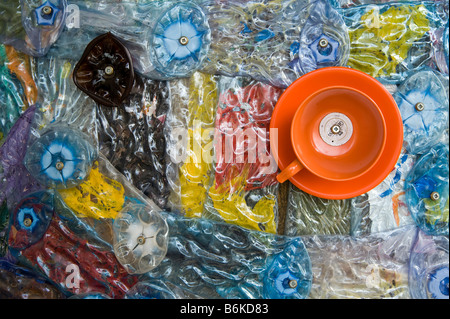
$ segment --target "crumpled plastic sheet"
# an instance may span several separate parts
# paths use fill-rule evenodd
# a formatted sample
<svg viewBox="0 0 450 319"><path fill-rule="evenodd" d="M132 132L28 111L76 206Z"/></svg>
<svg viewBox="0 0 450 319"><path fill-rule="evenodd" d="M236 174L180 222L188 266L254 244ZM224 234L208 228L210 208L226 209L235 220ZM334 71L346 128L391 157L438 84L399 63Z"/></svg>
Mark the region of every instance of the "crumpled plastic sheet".
<svg viewBox="0 0 450 319"><path fill-rule="evenodd" d="M356 237L341 235L323 236L325 235L303 236L308 252L311 257L314 277L309 298L314 299L386 299L410 299L410 293L408 283L408 275L410 256L410 252L417 230L415 226L408 226L388 232L381 232L362 237Z"/></svg>
<svg viewBox="0 0 450 319"><path fill-rule="evenodd" d="M6 46L2 44L0 47L0 89L0 146L4 139L15 122L26 109L37 101L37 89L31 74L31 57L19 52L10 46Z"/></svg>
<svg viewBox="0 0 450 319"><path fill-rule="evenodd" d="M128 186L125 177L115 170L113 166L102 156L94 163L90 174L82 183L75 187L57 190L47 190L35 181L36 189L26 189L21 192L22 198L11 211L13 216L10 225L7 256L44 275L67 295L78 293L100 292L116 298L124 297L126 290L138 281L126 271L117 260L113 252L113 231L112 222L127 201L145 203L155 211L158 207L132 187ZM67 267L77 267L81 274L80 283L77 287L76 282L71 282L70 272L74 270ZM17 163L24 156L23 152L15 155ZM32 186L33 176L28 176L28 184ZM6 142L1 148L15 147ZM58 254L58 262L54 263L53 256Z"/></svg>
<svg viewBox="0 0 450 319"><path fill-rule="evenodd" d="M448 2L444 1L304 1L264 1L259 3L231 1L197 1L174 5L173 1L124 2L112 1L55 1L65 5L66 25L37 26L31 10L37 7L30 1L11 1L11 6L0 4L0 46L0 100L2 113L0 144L0 238L1 274L6 276L27 270L30 276L20 282L39 295L89 299L128 298L448 298L448 236L448 205L448 99L448 41ZM419 80L429 85L429 101L437 102L431 130L426 124L417 131L405 130L405 147L394 170L376 189L350 200L334 201L315 198L290 186L284 236L276 235L278 219L277 187L273 174L258 176L259 163L240 162L229 165L215 142L234 136L237 128L248 128L261 132L268 127L271 112L282 89L305 72L328 65L346 65L377 77L403 106L412 106L410 96ZM132 92L118 110L99 105L76 87L70 76L86 45L96 36L112 30L131 52L136 73ZM90 172L73 187L50 190L32 176L23 161L33 142L50 130L61 130L61 125L82 131L100 156L88 157ZM172 21L187 23L202 41L190 41L188 48L197 45L196 52L172 51L178 58L172 61L162 47L148 48L156 33L171 45ZM75 279L65 267L76 264L87 284L77 288L67 278ZM169 227L152 228L147 222L150 215L162 216ZM233 155L245 154L251 149L247 143L233 145ZM433 185L439 188L440 200L425 204ZM14 283L7 292L19 298L32 297L14 288ZM47 252L57 249L58 263L49 262ZM437 142L447 146L447 162L437 147ZM329 48L323 52L316 41L325 38ZM76 24L76 8L81 10L80 29ZM179 13L181 6L189 12L191 21ZM119 152L135 142L135 152ZM27 224L34 215L44 225ZM159 213L162 207L183 214ZM140 164L139 175L127 161ZM402 113L404 122L411 123L410 114ZM45 208L36 215L30 206ZM267 135L257 133L260 141L268 141ZM228 250L228 245L236 245L236 255ZM18 51L38 57L47 53L47 57L31 58ZM216 160L203 161L205 153ZM289 286L291 280L297 282L296 290ZM148 252L157 249L156 260ZM37 282L31 274L46 278ZM373 32L377 37L365 37L366 32ZM430 184L430 174L438 181ZM134 227L123 227L124 220ZM218 193L221 187L231 192ZM201 157L198 163L187 161ZM145 273L138 281L136 273ZM75 257L84 254L84 261Z"/></svg>
<svg viewBox="0 0 450 319"><path fill-rule="evenodd" d="M0 297L3 299L64 299L65 297L56 287L42 276L38 276L33 272L26 268L18 266L4 258L0 258Z"/></svg>
<svg viewBox="0 0 450 319"><path fill-rule="evenodd" d="M269 126L272 111L281 92L278 88L246 78L217 77L198 72L188 80L172 81L172 91L185 92L175 96L172 102L173 108L168 120L171 128L168 140L168 152L172 160L168 176L171 176L173 191L172 197L173 207L189 217L205 217L237 224L246 228L276 233L277 229L277 192L276 169L270 157L269 135ZM189 138L186 140L186 130Z"/></svg>
<svg viewBox="0 0 450 319"><path fill-rule="evenodd" d="M374 77L394 83L402 82L409 71L416 70L422 67L427 66L435 70L440 70L445 73L445 69L448 69L448 62L441 56L436 56L435 52L442 52L442 36L448 22L448 6L445 1L431 1L391 2L375 4L371 1L365 1L363 5L358 5L337 9L342 16L347 26L350 40L350 51L347 66L362 71Z"/></svg>
<svg viewBox="0 0 450 319"><path fill-rule="evenodd" d="M171 190L170 201L170 207L188 217L201 217L208 189L213 171L212 154L213 147L215 111L218 104L218 77L196 72L190 78L169 81L171 96L171 106L167 119L167 153L169 157L167 168L167 174Z"/></svg>

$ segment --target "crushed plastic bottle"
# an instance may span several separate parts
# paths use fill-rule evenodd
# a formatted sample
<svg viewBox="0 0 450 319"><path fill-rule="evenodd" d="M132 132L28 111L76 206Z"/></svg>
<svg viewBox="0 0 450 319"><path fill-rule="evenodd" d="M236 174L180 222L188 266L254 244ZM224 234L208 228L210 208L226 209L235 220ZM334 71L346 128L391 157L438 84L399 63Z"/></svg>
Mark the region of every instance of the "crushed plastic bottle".
<svg viewBox="0 0 450 319"><path fill-rule="evenodd" d="M72 129L68 126L56 126L44 131L38 139L30 141L24 160L25 167L39 182L49 188L71 188L82 182L88 175L92 166L93 162L98 156L97 150L92 146L88 140L88 136L77 130Z"/></svg>
<svg viewBox="0 0 450 319"><path fill-rule="evenodd" d="M435 235L449 235L449 173L448 160L449 156L448 145L439 144L418 159L411 171L406 178L405 185L405 200L412 217L419 228L428 234Z"/></svg>
<svg viewBox="0 0 450 319"><path fill-rule="evenodd" d="M53 0L44 2L29 0L12 0L7 3L3 2L0 7L0 41L5 44L14 46L19 50L33 56L41 56L45 55L58 38L63 30L65 24L67 0Z"/></svg>
<svg viewBox="0 0 450 319"><path fill-rule="evenodd" d="M404 143L406 150L412 154L419 154L428 151L432 146L440 141L448 127L448 96L444 85L433 71L424 70L410 75L399 87L394 96L402 117L404 128Z"/></svg>
<svg viewBox="0 0 450 319"><path fill-rule="evenodd" d="M427 235L418 229L411 252L411 256L409 266L409 282L411 297L415 299L449 299L449 294L448 284L449 282L449 243L448 236L433 236Z"/></svg>

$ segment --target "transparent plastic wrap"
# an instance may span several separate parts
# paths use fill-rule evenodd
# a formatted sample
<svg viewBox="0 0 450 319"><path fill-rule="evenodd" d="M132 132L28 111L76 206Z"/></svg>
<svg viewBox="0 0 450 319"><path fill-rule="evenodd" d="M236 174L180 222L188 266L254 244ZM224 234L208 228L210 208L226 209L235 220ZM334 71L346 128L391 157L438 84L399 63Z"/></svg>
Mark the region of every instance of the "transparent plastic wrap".
<svg viewBox="0 0 450 319"><path fill-rule="evenodd" d="M44 1L28 0L9 0L3 1L0 5L0 41L5 44L14 46L17 49L32 56L42 56L46 54L53 43L57 40L65 25L67 0L48 0Z"/></svg>
<svg viewBox="0 0 450 319"><path fill-rule="evenodd" d="M448 236L434 236L426 235L423 231L418 231L412 248L411 253L409 272L409 282L411 298L418 299L449 299L449 241Z"/></svg>
<svg viewBox="0 0 450 319"><path fill-rule="evenodd" d="M170 166L169 175L172 181L171 205L188 217L205 217L237 224L246 228L260 230L275 233L277 229L277 194L276 167L272 160L269 147L269 127L271 114L281 90L248 78L234 78L213 76L197 72L189 80L187 84L185 80L172 81L172 87L184 93L175 96L172 104L175 108L170 115L169 126L173 129L169 134L168 152L173 164L179 160L180 164ZM179 150L183 155L178 155Z"/></svg>
<svg viewBox="0 0 450 319"><path fill-rule="evenodd" d="M350 235L352 218L351 199L335 200L325 199L313 196L301 190L289 183L289 189L285 223L285 234L289 236L322 235Z"/></svg>
<svg viewBox="0 0 450 319"><path fill-rule="evenodd" d="M433 59L435 47L433 47L433 39L437 30L444 28L448 20L448 9L443 1L411 1L409 2L394 2L374 4L370 3L359 6L352 6L348 8L338 9L347 26L351 45L348 61L348 66L366 73L374 77L395 83L404 80L407 71L416 70L424 66L429 66L437 71L438 67Z"/></svg>
<svg viewBox="0 0 450 319"><path fill-rule="evenodd" d="M410 299L408 276L411 249L416 233L416 226L407 226L390 232L381 232L358 238L343 235L323 236L302 236L311 259L313 274L313 281L309 298L315 299Z"/></svg>
<svg viewBox="0 0 450 319"><path fill-rule="evenodd" d="M198 218L186 218L168 213L159 213L159 208L149 199L144 196L100 154L98 162L100 172L110 179L110 183L116 188L123 186L124 207L113 219L100 216L85 215L83 210L78 207L70 208L67 193L91 183L92 173L79 186L69 189L40 191L29 194L21 200L13 211L8 240L9 249L17 260L42 274L64 291L67 296L101 293L113 298L123 298L137 282L146 283L148 279L153 281L155 287L170 286L176 297L183 296L196 296L207 298L307 298L312 278L310 260L300 237L292 238L254 231L249 231L237 226ZM79 197L79 201L98 203L108 208L117 197L95 198L90 194ZM193 268L202 269L203 275L199 276ZM130 273L147 273L138 278ZM76 269L78 278L72 274ZM180 276L179 269L186 277ZM190 285L185 283L189 277ZM96 206L92 209L102 210ZM170 297L164 294L159 297Z"/></svg>
<svg viewBox="0 0 450 319"><path fill-rule="evenodd" d="M0 298L5 299L63 299L66 297L57 288L43 277L36 276L36 274L28 269L13 264L7 260L2 258L0 261Z"/></svg>
<svg viewBox="0 0 450 319"><path fill-rule="evenodd" d="M405 194L405 202L416 224L426 233L432 235L449 235L449 168L448 164L449 158L449 153L448 144L439 144L434 147L427 153L420 156L406 178L404 190Z"/></svg>
<svg viewBox="0 0 450 319"><path fill-rule="evenodd" d="M17 51L11 46L0 45L0 146L4 139L15 122L26 109L37 102L37 89L31 75L31 66L32 58Z"/></svg>
<svg viewBox="0 0 450 319"><path fill-rule="evenodd" d="M151 296L167 292L167 285L181 288L184 293L170 296L178 298L182 297L187 293L193 294L202 298L232 298L236 299L269 298L279 299L290 298L307 298L312 280L311 265L308 254L300 237L293 238L250 230L235 225L199 218L186 218L171 214L163 214L169 227L169 241L167 255L159 266L141 277L142 282L148 282L147 293Z"/></svg>

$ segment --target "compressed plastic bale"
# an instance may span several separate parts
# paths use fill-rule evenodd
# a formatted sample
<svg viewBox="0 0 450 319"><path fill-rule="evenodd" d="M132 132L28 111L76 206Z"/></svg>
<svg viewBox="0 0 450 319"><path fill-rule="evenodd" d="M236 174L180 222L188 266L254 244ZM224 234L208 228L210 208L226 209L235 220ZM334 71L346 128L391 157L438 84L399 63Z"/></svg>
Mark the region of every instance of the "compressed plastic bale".
<svg viewBox="0 0 450 319"><path fill-rule="evenodd" d="M386 232L380 232L361 237L354 237L346 235L334 235L328 236L318 235L302 237L311 259L313 274L313 281L309 298L314 299L411 299L409 289L408 273L409 269L410 253L417 229L412 225Z"/></svg>
<svg viewBox="0 0 450 319"><path fill-rule="evenodd" d="M446 66L445 55L445 32L448 28L448 8L443 1L414 1L397 3L393 2L365 1L354 4L323 0L271 1L257 3L236 1L199 1L182 2L172 1L126 2L112 1L100 4L92 1L72 1L69 5L62 0L59 5L67 27L46 26L54 32L39 34L45 41L45 53L52 44L49 55L73 59L79 59L85 46L93 39L100 35L111 31L121 39L130 52L137 71L143 75L155 79L171 79L190 76L196 71L233 76L247 76L280 87L286 87L303 74L324 66L349 66L365 72L375 77L386 78L393 82L402 80L406 70L415 70L426 65L445 73ZM16 16L30 14L27 6L21 7L16 4ZM17 48L23 47L23 42L13 42ZM180 31L174 27L177 23L184 26ZM367 32L377 36L364 37ZM25 27L30 20L25 19ZM34 32L40 28L30 28Z"/></svg>
<svg viewBox="0 0 450 319"><path fill-rule="evenodd" d="M313 196L302 191L290 183L289 190L285 224L285 234L289 236L320 235L349 235L351 232L352 213L351 206L351 200L333 200L325 199Z"/></svg>
<svg viewBox="0 0 450 319"><path fill-rule="evenodd" d="M78 90L71 77L76 61L68 59L64 59L56 57L42 57L34 59L34 66L32 70L32 75L37 87L39 107L39 116L36 117L36 127L44 128L51 123L65 123L82 131L92 137L96 136L95 113L96 115L95 103L84 93ZM92 144L97 145L97 138L92 138Z"/></svg>
<svg viewBox="0 0 450 319"><path fill-rule="evenodd" d="M437 70L437 66L433 64L434 47L432 39L435 31L444 27L448 20L448 10L445 6L443 1L435 1L429 2L412 1L399 3L391 2L374 4L370 3L359 6L337 9L342 16L347 27L351 44L348 62L349 67L362 71L376 78L383 79L392 83L397 83L404 80L407 72L419 69L425 66L431 66Z"/></svg>
<svg viewBox="0 0 450 319"><path fill-rule="evenodd" d="M381 75L397 80L403 70L394 71L398 65L411 69L435 62L437 70L443 68L441 52L445 50L433 39L441 37L445 29L445 6L441 0L433 3L414 1L399 4L391 3L367 2L365 6L342 6L319 0L314 2L294 1L258 3L244 2L214 2L192 1L184 3L155 1L144 3L111 2L100 6L92 2L73 2L66 11L74 9L77 15L67 17L69 26L76 21L80 26L65 29L51 54L75 58L81 57L80 48L100 34L112 30L124 40L133 56L137 70L148 77L159 79L165 79L190 75L197 70L234 76L243 74L284 88L298 77L316 68L324 66L346 65L347 58L351 67L372 68L375 74L376 69L384 70ZM397 24L397 29L391 29L396 22L394 16L408 19L411 6L425 6L427 11L423 18L419 17L423 10L412 11L414 26L406 34L408 41L398 46L390 45L387 37L383 43L386 53L392 58L391 62L380 53L370 62L365 61L365 52L372 52L377 43L366 43L368 39L358 38L354 15L364 17L363 11L367 8L374 12L366 12L369 16L363 19L369 21L373 16L375 25L370 23L366 26L381 37L378 24L390 21L391 34L406 23ZM171 27L178 18L184 26L182 34L175 34ZM318 46L319 40L326 40L328 45ZM74 45L72 38L79 39L79 45ZM191 41L175 41L190 37ZM178 38L172 41L166 34ZM233 46L223 51L223 45ZM431 24L429 30L425 30L427 23ZM279 46L278 50L270 50L275 46ZM406 57L406 52L410 52L410 57ZM405 41L403 36L398 41ZM254 46L259 50L253 51Z"/></svg>
<svg viewBox="0 0 450 319"><path fill-rule="evenodd" d="M151 78L161 80L188 76L195 72L206 58L210 43L210 31L206 14L201 1L151 1L138 3L131 1L112 1L105 3L100 3L93 1L72 1L70 5L74 13L68 20L71 28L65 28L59 39L53 46L49 54L62 57L79 59L81 55L80 47L84 48L90 41L101 34L111 31L121 39L130 51L133 58L133 64L140 73ZM180 42L180 37L188 39L185 44ZM182 31L176 27L180 24L184 25ZM77 39L77 43L73 43L73 39Z"/></svg>
<svg viewBox="0 0 450 319"><path fill-rule="evenodd" d="M196 71L217 74L250 76L261 81L286 88L294 80L314 67L344 65L348 54L348 35L342 19L327 1L320 0L312 2L303 0L291 1L270 1L258 3L234 1L218 2L200 1L161 1L137 2L110 1L102 4L92 1L72 1L64 4L61 10L64 15L66 27L52 37L45 49L49 55L78 60L82 54L82 49L93 39L100 35L111 31L120 38L131 53L136 70L143 75L155 79L164 80L190 76ZM326 49L331 52L317 52L315 45L311 52L310 46L323 34L334 44ZM178 29L178 24L184 28ZM301 33L303 27L307 30Z"/></svg>
<svg viewBox="0 0 450 319"><path fill-rule="evenodd" d="M82 56L73 68L72 79L75 85L70 87L68 95L77 94L88 96L90 101L95 105L95 113L91 119L94 130L95 128L100 152L140 190L150 197L161 207L165 207L169 193L167 179L165 175L166 165L166 155L165 150L166 144L164 132L166 115L169 107L169 92L166 82L152 80L134 73L133 65L127 48L123 46L121 40L110 33L106 33L97 37L88 44Z"/></svg>
<svg viewBox="0 0 450 319"><path fill-rule="evenodd" d="M166 83L154 81L137 76L133 85L133 90L122 103L120 110L107 109L99 105L89 96L78 88L75 84L72 77L73 71L77 63L73 60L54 57L36 59L36 67L33 74L39 92L41 116L37 120L37 125L44 127L51 123L64 122L80 128L92 137L93 144L140 188L164 207L168 193L164 174L165 166L165 150L164 127L165 113L168 107L168 93ZM135 147L132 153L124 150Z"/></svg>
<svg viewBox="0 0 450 319"><path fill-rule="evenodd" d="M120 262L123 240L138 243L145 252L156 253L139 240L139 232L148 235L142 225L151 221L146 218L134 221L130 219L127 228L120 227L124 216L136 217L135 212L143 210L161 216L168 224L168 233L161 233L168 241L167 255L163 252L164 259L139 280L144 283L148 277L158 287L162 286L161 282L170 283L174 292L206 298L305 298L310 290L311 278L309 257L300 237L290 238L277 235L246 230L238 226L197 218L186 218L168 213L158 213L160 209L150 200L141 195L104 157L100 156L102 172L118 181L124 186L126 197L124 209L116 219L96 219L77 215L65 204L60 195L48 191L29 194L14 210L9 239L9 247L18 260L41 272L70 296L96 292L104 293L113 298L122 298L137 282L134 276L122 273L127 269L127 273L135 272L125 262L122 267L115 264L117 260L110 255L112 249ZM77 265L82 281L77 289L75 279L60 271L71 265ZM136 257L134 267L142 264L138 256L142 253L132 248L131 253ZM196 273L192 267L193 263L204 272L203 276L190 277ZM197 281L197 285L185 285L187 277ZM112 229L105 226L117 223L118 228L111 234ZM49 263L49 256L56 258L57 264ZM171 270L174 266L183 273ZM128 238L120 237L127 232ZM93 269L102 269L101 274ZM154 225L158 229L167 227ZM161 243L156 235L156 242ZM229 250L231 244L235 249ZM96 256L94 261L91 254Z"/></svg>
<svg viewBox="0 0 450 319"><path fill-rule="evenodd" d="M91 175L81 184L73 188L54 191L41 191L32 193L23 198L13 212L8 241L9 251L14 258L34 271L42 274L61 289L66 296L83 296L99 293L110 298L123 298L128 290L138 281L137 277L130 275L125 267L121 265L114 253L114 220L125 205L140 203L158 214L159 208L149 199L132 186L123 175L114 168L101 154L93 169L96 173ZM102 194L106 183L117 191L117 193ZM77 189L89 190L76 199ZM93 182L99 178L103 179L103 185Z"/></svg>

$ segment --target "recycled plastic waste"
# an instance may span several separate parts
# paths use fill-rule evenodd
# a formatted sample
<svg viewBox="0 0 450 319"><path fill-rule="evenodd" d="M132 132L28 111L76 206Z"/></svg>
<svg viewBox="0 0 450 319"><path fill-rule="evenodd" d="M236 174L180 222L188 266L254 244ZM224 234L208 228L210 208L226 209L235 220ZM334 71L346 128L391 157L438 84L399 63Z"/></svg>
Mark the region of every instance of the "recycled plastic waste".
<svg viewBox="0 0 450 319"><path fill-rule="evenodd" d="M335 0L175 1L8 0L0 2L0 297L11 299L41 298L56 299L231 299L448 299L448 114L449 78L448 1ZM316 197L290 183L279 184L277 167L270 141L277 133L269 129L277 102L293 81L318 69L339 66L361 71L381 82L395 101L402 119L404 140L399 157L386 178L359 197L333 200Z"/></svg>

